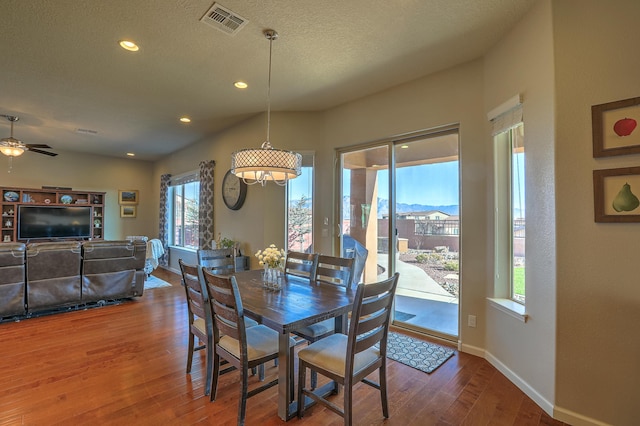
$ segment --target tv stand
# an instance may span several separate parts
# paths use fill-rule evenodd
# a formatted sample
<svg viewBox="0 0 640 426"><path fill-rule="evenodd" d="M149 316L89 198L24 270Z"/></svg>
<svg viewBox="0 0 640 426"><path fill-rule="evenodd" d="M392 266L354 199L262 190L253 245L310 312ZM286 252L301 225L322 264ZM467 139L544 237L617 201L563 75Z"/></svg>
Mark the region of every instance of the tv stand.
<svg viewBox="0 0 640 426"><path fill-rule="evenodd" d="M63 188L58 189L48 188L39 189L8 187L0 187L1 198L0 202L1 236L0 242L26 242L26 239L18 240L18 231L19 227L18 208L21 205L52 206L91 206L92 225L89 238L93 240L100 240L104 238L105 192L81 191L75 191ZM74 238L51 238L50 240L70 241ZM87 239L78 236L77 240Z"/></svg>

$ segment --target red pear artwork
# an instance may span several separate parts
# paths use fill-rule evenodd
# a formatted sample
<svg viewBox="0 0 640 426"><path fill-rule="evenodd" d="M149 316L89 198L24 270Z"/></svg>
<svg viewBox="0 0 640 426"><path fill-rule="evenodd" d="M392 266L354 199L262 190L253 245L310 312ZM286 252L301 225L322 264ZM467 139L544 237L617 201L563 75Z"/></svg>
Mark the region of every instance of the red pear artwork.
<svg viewBox="0 0 640 426"><path fill-rule="evenodd" d="M613 128L615 133L619 136L623 137L628 136L633 132L637 125L636 120L631 118L624 118L619 120L615 123Z"/></svg>

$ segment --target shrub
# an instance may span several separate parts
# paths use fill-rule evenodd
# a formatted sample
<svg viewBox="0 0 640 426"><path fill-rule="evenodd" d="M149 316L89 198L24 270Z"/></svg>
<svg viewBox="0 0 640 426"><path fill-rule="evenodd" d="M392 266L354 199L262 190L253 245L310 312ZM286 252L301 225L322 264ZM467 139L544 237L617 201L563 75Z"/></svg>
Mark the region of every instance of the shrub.
<svg viewBox="0 0 640 426"><path fill-rule="evenodd" d="M458 272L459 270L459 266L458 262L454 261L448 261L450 262L445 262L444 267L445 270L449 271L453 271Z"/></svg>

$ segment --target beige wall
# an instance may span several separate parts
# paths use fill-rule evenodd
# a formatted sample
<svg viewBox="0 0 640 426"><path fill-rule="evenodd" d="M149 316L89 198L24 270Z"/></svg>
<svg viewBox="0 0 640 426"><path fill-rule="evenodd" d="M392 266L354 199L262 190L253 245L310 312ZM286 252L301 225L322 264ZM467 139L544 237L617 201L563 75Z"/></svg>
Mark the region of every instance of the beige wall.
<svg viewBox="0 0 640 426"><path fill-rule="evenodd" d="M161 174L168 173L175 175L198 169L201 160L216 160L216 165L214 173L215 188L214 213L213 211L215 233L241 242L241 253L252 256L251 267L258 268L252 254L272 243L284 248L285 236L284 222L285 212L285 188L272 184L262 187L258 185L249 186L245 203L242 208L236 211L229 210L224 204L219 190L223 176L230 167L232 152L244 148L259 147L266 137L266 123L265 114L261 114L215 136L175 153L156 163L153 179L158 183ZM322 129L320 125L321 115L316 113L276 113L271 114L271 143L275 148L317 151L321 146ZM172 250L170 257L170 268L178 270L178 259L182 257L186 261L197 261L193 253ZM321 158L317 163L318 167L328 167ZM159 201L159 189L154 197ZM158 223L157 217L154 223L157 229Z"/></svg>
<svg viewBox="0 0 640 426"><path fill-rule="evenodd" d="M640 38L640 3L636 0L619 0L603 2L599 0L553 1L553 19L556 72L556 165L557 239L557 366L556 403L561 409L615 425L637 425L640 418L640 265L639 258L640 224L606 224L594 222L592 170L640 166L640 155L633 155L594 159L592 155L591 106L603 103L640 96L640 57L638 46Z"/></svg>
<svg viewBox="0 0 640 426"><path fill-rule="evenodd" d="M3 155L0 159L0 185L33 188L48 186L70 187L74 190L87 191L106 191L106 210L104 222L105 232L104 238L112 240L121 239L129 235L140 235L157 236L157 224L154 228L148 217L157 217L157 204L154 200L152 187L154 186L152 178L153 163L125 158L121 159L84 154L57 151L59 156L53 157L28 152L14 159L11 173L7 173L9 160ZM140 191L140 200L136 218L121 218L118 202L118 193L119 189L134 189Z"/></svg>
<svg viewBox="0 0 640 426"><path fill-rule="evenodd" d="M527 224L526 247L526 311L530 319L525 323L487 304L485 349L486 357L548 412L553 413L555 386L555 342L556 294L554 154L554 107L553 46L550 1L544 0L537 3L522 21L485 56L485 114L516 94L522 94L525 138L526 166L526 208ZM493 296L493 262L487 275L487 296ZM493 204L493 183L485 188L490 208ZM493 214L487 223L489 241L493 240ZM487 167L492 168L492 157L487 158ZM494 247L490 242L488 251L493 253Z"/></svg>

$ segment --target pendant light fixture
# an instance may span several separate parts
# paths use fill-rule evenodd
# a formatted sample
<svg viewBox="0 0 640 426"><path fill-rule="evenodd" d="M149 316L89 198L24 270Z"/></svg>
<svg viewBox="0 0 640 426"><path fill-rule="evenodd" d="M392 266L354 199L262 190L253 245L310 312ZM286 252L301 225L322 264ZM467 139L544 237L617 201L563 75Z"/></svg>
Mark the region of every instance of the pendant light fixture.
<svg viewBox="0 0 640 426"><path fill-rule="evenodd" d="M267 109L267 137L259 149L245 149L233 152L231 162L231 172L250 185L259 183L264 187L269 180L283 187L289 180L298 177L301 173L302 155L295 152L277 149L273 148L270 142L270 110L272 44L278 37L277 32L268 28L263 33L269 41L269 63Z"/></svg>
<svg viewBox="0 0 640 426"><path fill-rule="evenodd" d="M19 118L15 116L1 115L11 122L11 130L10 137L0 139L0 152L6 156L12 157L16 157L21 155L25 152L25 147L23 143L19 140L13 137L13 132L14 122L19 120Z"/></svg>

